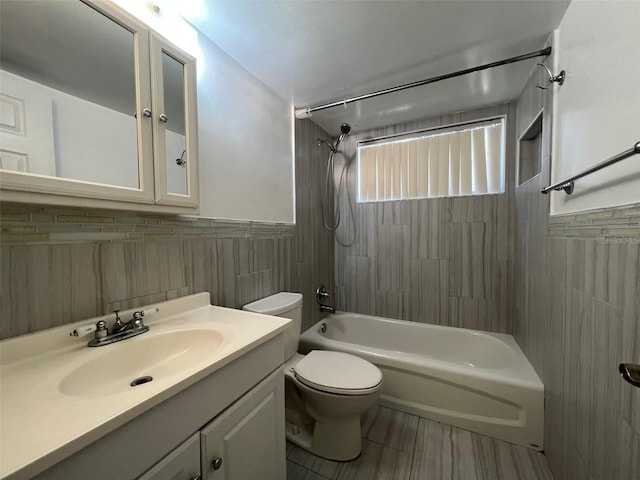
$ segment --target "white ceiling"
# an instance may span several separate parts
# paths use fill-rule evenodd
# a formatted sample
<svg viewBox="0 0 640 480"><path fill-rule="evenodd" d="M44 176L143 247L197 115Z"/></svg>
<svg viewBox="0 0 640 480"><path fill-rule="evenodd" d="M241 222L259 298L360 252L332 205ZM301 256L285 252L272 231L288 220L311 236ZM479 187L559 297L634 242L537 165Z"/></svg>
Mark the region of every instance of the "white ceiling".
<svg viewBox="0 0 640 480"><path fill-rule="evenodd" d="M542 49L549 35L558 25L570 0L476 0L410 1L404 0L316 1L233 1L201 0L199 11L186 15L195 26L286 101L300 108L342 99ZM507 101L517 97L536 61L529 60L417 88L315 113L312 119L331 134L338 134L341 122L351 123L356 131Z"/></svg>

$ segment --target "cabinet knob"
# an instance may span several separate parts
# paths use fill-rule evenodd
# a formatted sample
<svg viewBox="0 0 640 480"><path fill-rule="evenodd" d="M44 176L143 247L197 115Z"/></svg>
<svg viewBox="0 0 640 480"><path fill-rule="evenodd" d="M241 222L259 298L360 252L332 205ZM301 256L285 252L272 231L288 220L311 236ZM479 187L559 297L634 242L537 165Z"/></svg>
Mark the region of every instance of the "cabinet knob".
<svg viewBox="0 0 640 480"><path fill-rule="evenodd" d="M152 115L152 113L150 109L146 108L144 109L143 110L143 115L146 117L151 117Z"/></svg>
<svg viewBox="0 0 640 480"><path fill-rule="evenodd" d="M213 470L219 470L222 465L223 459L220 457L216 457L211 463Z"/></svg>
<svg viewBox="0 0 640 480"><path fill-rule="evenodd" d="M162 114L159 116L159 120L163 123L167 123L168 119L168 117L164 114Z"/></svg>

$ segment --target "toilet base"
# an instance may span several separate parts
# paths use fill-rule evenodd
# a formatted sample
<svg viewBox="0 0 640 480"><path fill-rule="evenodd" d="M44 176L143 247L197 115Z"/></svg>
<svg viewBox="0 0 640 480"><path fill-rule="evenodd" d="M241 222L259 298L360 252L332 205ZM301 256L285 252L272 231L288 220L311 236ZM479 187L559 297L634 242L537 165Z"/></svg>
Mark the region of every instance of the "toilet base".
<svg viewBox="0 0 640 480"><path fill-rule="evenodd" d="M362 443L359 416L352 420L341 419L336 422L316 422L311 426L300 426L286 422L286 439L295 445L317 456L336 461L349 461L358 457L362 450Z"/></svg>

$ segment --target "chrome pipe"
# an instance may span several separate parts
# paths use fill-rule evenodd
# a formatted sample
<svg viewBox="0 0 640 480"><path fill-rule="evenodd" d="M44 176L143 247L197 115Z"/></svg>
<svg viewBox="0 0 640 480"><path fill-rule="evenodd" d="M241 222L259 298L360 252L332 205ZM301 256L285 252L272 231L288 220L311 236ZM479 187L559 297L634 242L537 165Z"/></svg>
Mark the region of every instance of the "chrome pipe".
<svg viewBox="0 0 640 480"><path fill-rule="evenodd" d="M541 190L541 194L546 194L550 191L554 190L557 191L564 190L566 194L572 194L574 187L574 181L595 172L629 157L635 154L640 154L640 140L633 147L598 164L584 171L552 185L546 187Z"/></svg>
<svg viewBox="0 0 640 480"><path fill-rule="evenodd" d="M309 118L313 112L319 111L339 106L346 106L347 104L416 87L429 84L483 70L526 60L537 57L550 55L553 48L549 46L545 49L478 66L430 78L393 87L358 96L317 106L295 109L295 116L298 118Z"/></svg>
<svg viewBox="0 0 640 480"><path fill-rule="evenodd" d="M337 145L335 146L323 139L318 138L317 140L316 138L316 142L318 146L324 144L334 153L338 152L337 151Z"/></svg>

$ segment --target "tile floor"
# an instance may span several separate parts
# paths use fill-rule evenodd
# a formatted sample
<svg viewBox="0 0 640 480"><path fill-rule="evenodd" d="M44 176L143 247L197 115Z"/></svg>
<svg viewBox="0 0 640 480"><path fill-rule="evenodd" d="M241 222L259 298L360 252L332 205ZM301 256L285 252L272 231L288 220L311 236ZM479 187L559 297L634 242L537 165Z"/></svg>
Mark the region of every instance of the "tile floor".
<svg viewBox="0 0 640 480"><path fill-rule="evenodd" d="M528 449L384 407L375 405L365 415L362 422L363 452L358 458L350 462L334 462L317 457L287 442L287 480L510 480L554 480L543 454Z"/></svg>

